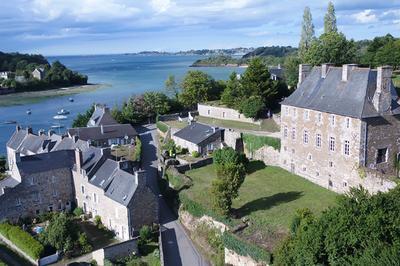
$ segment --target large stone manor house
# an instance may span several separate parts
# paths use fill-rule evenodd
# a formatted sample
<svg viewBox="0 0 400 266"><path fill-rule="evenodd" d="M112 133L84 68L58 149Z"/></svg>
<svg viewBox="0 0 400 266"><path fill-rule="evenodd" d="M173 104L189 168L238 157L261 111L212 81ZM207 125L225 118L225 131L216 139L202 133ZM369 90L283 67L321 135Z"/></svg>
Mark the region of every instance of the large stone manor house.
<svg viewBox="0 0 400 266"><path fill-rule="evenodd" d="M329 64L313 67L304 64L299 66L299 84L297 90L282 102L281 111L281 154L280 158L282 167L326 188L339 192L346 192L351 187L357 187L361 185L372 192L389 189L395 185L387 177L397 177L398 173L397 164L400 152L400 110L399 99L391 79L392 71L391 66L383 66L376 69L362 68L352 64L335 67Z"/></svg>

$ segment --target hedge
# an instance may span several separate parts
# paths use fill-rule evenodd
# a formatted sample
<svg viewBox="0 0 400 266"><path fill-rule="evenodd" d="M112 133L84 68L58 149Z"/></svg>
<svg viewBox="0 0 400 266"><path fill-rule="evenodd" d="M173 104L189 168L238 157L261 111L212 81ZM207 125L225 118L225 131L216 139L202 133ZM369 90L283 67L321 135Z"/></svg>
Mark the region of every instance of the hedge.
<svg viewBox="0 0 400 266"><path fill-rule="evenodd" d="M20 249L28 255L35 260L39 259L44 252L44 248L42 244L35 239L28 233L24 231L17 226L14 226L7 223L0 223L0 232L4 237L8 239Z"/></svg>
<svg viewBox="0 0 400 266"><path fill-rule="evenodd" d="M248 256L257 261L258 262L265 262L269 264L271 260L271 254L267 251L255 245L246 242L238 238L231 233L225 231L222 236L222 240L224 244L225 247L236 252L238 254L242 256Z"/></svg>
<svg viewBox="0 0 400 266"><path fill-rule="evenodd" d="M160 121L159 120L156 124L158 129L162 132L165 133L168 131L168 126L164 123Z"/></svg>
<svg viewBox="0 0 400 266"><path fill-rule="evenodd" d="M135 151L135 161L136 161L140 162L141 160L142 148L142 143L139 137L136 137L135 142L136 142Z"/></svg>
<svg viewBox="0 0 400 266"><path fill-rule="evenodd" d="M270 146L279 151L281 146L281 144L280 139L272 137L266 136L258 136L250 134L243 134L243 140L246 145L247 145L247 149L251 152L253 152L261 148L266 145L266 146Z"/></svg>

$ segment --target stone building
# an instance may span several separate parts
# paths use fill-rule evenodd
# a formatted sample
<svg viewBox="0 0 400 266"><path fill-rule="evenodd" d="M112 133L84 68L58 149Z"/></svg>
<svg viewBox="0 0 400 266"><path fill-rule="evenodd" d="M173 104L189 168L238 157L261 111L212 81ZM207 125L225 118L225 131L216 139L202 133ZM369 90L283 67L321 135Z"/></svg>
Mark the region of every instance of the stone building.
<svg viewBox="0 0 400 266"><path fill-rule="evenodd" d="M299 84L297 90L282 102L281 111L281 165L288 170L304 177L315 183L338 192L348 191L350 187L355 187L361 185L373 192L390 189L395 184L383 177L397 176L398 172L396 168L400 150L400 106L398 102L398 97L391 80L392 68L387 66L376 69L360 68L355 65L344 65L340 67L335 67L329 64L325 64L313 68L309 65L299 65Z"/></svg>
<svg viewBox="0 0 400 266"><path fill-rule="evenodd" d="M35 69L32 73L33 78L40 80L44 79L45 73L45 72L44 68L35 68Z"/></svg>
<svg viewBox="0 0 400 266"><path fill-rule="evenodd" d="M205 155L217 149L221 148L224 141L224 130L216 127L212 127L201 123L193 122L191 124L173 134L172 137L176 145L186 148L191 152L195 151L202 155Z"/></svg>
<svg viewBox="0 0 400 266"><path fill-rule="evenodd" d="M74 181L76 202L78 206L82 208L85 213L94 216L100 216L103 223L109 230L113 230L118 238L123 240L127 240L135 236L143 225L151 225L158 222L158 200L156 196L150 189L147 184L146 173L142 171L135 171L131 174L132 170L127 162L119 162L109 159L110 149L108 148L101 149L93 147L83 152L78 149L75 151L76 157L76 164L72 172Z"/></svg>
<svg viewBox="0 0 400 266"><path fill-rule="evenodd" d="M72 176L71 170L74 164L74 151L57 151L57 152L37 154L38 155L29 155L21 157L19 152L13 153L15 157L13 160L15 162L12 176L6 178L0 182L0 220L7 219L14 221L21 217L31 216L35 216L45 212L54 211L69 210L74 199Z"/></svg>

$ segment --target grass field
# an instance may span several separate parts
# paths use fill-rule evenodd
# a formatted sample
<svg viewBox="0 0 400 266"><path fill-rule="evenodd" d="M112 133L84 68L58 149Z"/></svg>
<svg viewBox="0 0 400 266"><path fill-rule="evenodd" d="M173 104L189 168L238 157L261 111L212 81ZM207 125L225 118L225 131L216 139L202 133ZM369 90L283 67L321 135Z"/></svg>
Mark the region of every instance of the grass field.
<svg viewBox="0 0 400 266"><path fill-rule="evenodd" d="M200 116L199 116L195 118L198 120L196 121L200 122L217 126L228 128L238 129L251 130L258 131L277 132L280 130L278 125L277 125L273 119L264 119L261 125L257 125L249 123L241 122L230 120L224 120L206 117Z"/></svg>
<svg viewBox="0 0 400 266"><path fill-rule="evenodd" d="M247 177L240 190L238 198L234 200L233 205L235 215L237 220L246 217L250 219L251 225L242 232L241 237L252 242L263 246L269 250L273 250L276 245L288 232L293 217L297 209L308 208L318 215L320 213L329 206L334 205L336 194L318 186L298 176L292 174L281 168L269 166L265 167L263 163L259 162L250 162L250 173ZM199 203L206 208L212 207L209 189L212 181L215 177L215 169L213 165L200 168L185 173L192 178L194 185L189 189L183 192L190 198Z"/></svg>

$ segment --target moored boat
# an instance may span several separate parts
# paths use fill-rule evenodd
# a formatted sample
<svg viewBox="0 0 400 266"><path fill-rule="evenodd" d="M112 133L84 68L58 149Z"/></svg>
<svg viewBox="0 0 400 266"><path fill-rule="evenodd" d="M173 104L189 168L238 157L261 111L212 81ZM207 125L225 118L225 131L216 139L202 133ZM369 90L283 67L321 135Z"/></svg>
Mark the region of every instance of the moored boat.
<svg viewBox="0 0 400 266"><path fill-rule="evenodd" d="M56 113L59 115L66 115L71 113L68 111L68 110L62 109Z"/></svg>
<svg viewBox="0 0 400 266"><path fill-rule="evenodd" d="M68 118L67 116L63 115L57 115L52 117L54 118L52 119L59 120L64 120Z"/></svg>

